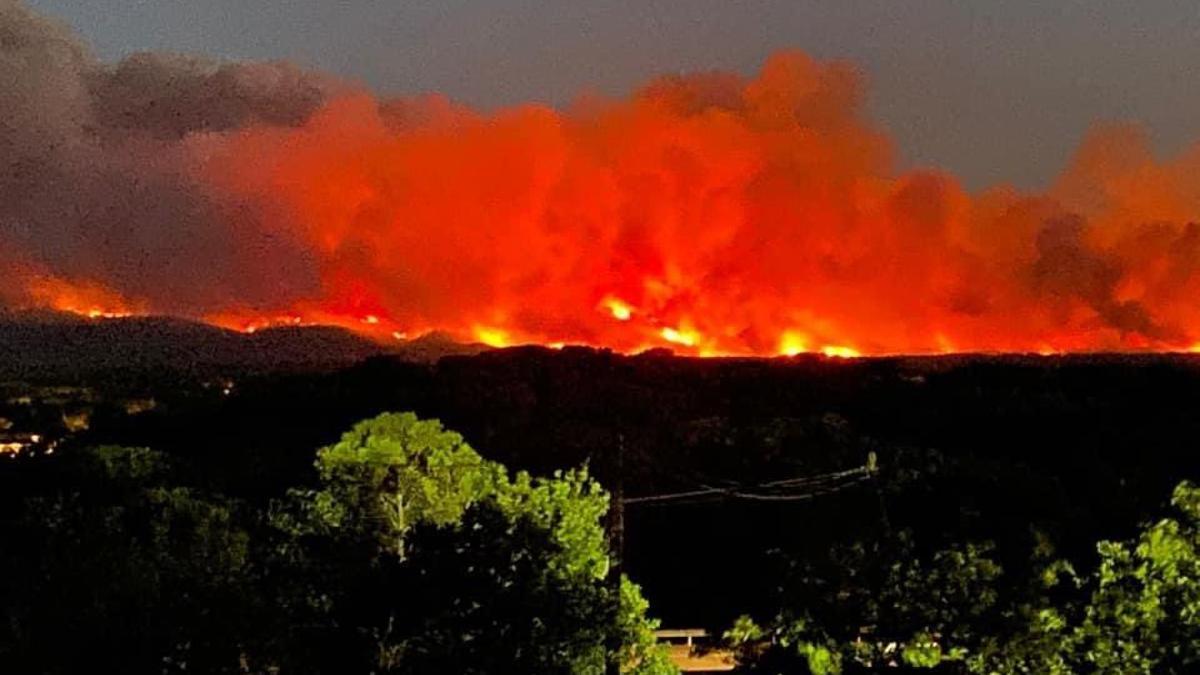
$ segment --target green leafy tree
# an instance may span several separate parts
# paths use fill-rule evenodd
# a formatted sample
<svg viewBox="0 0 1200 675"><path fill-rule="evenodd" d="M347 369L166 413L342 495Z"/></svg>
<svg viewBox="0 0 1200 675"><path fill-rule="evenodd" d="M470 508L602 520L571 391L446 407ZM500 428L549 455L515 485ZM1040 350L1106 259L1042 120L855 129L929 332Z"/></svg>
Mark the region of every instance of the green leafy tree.
<svg viewBox="0 0 1200 675"><path fill-rule="evenodd" d="M398 571L398 584L410 610L396 615L390 629L399 639L381 652L387 656L386 668L393 672L418 674L439 672L473 674L504 672L598 675L604 672L604 646L611 630L641 629L645 622L636 612L645 610L645 603L631 584L623 584L622 613L636 625L613 624L610 609L613 603L610 585L585 574L563 573L563 567L546 563L562 556L563 548L553 533L528 515L509 516L492 500L470 507L459 525L441 528L422 526L413 531L411 554ZM631 644L625 661L633 672L649 674L675 672L658 651Z"/></svg>
<svg viewBox="0 0 1200 675"><path fill-rule="evenodd" d="M884 668L958 668L974 644L984 638L979 626L994 622L998 617L996 586L1003 571L993 559L991 545L969 544L954 546L927 556L918 555L910 535L902 531L893 539L872 544L857 543L836 549L824 566L803 568L789 583L784 608L764 628L745 616L726 634L746 673L803 672L826 675L848 672L872 672Z"/></svg>
<svg viewBox="0 0 1200 675"><path fill-rule="evenodd" d="M1099 565L1093 573L1080 579L1065 562L1048 567L1045 577L1047 589L1065 579L1070 582L1068 590L1078 590L1078 599L1027 607L1028 629L1010 638L998 640L972 660L972 670L979 673L1021 673L1025 672L1126 674L1189 673L1200 669L1200 489L1186 482L1176 486L1171 502L1176 515L1147 525L1130 542L1105 541L1098 543Z"/></svg>
<svg viewBox="0 0 1200 675"><path fill-rule="evenodd" d="M440 526L456 523L470 504L493 492L504 477L504 467L485 460L467 444L459 434L445 430L438 421L420 420L412 413L383 414L357 424L335 444L318 451L316 465L323 488L310 495L314 515L318 516L320 526L374 534L381 547L404 559L405 553L404 537L413 526L427 522Z"/></svg>
<svg viewBox="0 0 1200 675"><path fill-rule="evenodd" d="M1179 516L1164 519L1145 528L1135 541L1127 543L1103 542L1098 547L1101 559L1091 599L1077 637L1084 650L1092 655L1095 667L1102 672L1189 672L1200 666L1200 498L1200 491L1188 482L1175 488L1172 503Z"/></svg>
<svg viewBox="0 0 1200 675"><path fill-rule="evenodd" d="M321 643L326 653L366 653L362 668L378 672L499 672L600 674L603 670L609 636L619 633L623 660L634 673L676 672L653 640L653 625L645 616L647 605L636 587L623 578L619 597L613 597L607 543L602 524L610 496L582 469L538 479L521 472L511 479L502 465L483 459L457 434L409 413L383 415L356 425L338 443L318 451L316 466L321 482L319 489L293 493L293 502L275 510L283 572L295 579L281 603L327 629L305 632L300 650L284 649L283 660ZM357 646L344 641L348 632L361 638ZM310 665L324 661L307 656L301 659Z"/></svg>
<svg viewBox="0 0 1200 675"><path fill-rule="evenodd" d="M847 672L874 672L884 668L934 669L983 675L1095 673L1105 675L1192 673L1200 667L1200 489L1185 481L1173 492L1174 515L1147 525L1130 541L1103 541L1097 544L1098 566L1082 576L1069 562L1055 558L1047 540L1040 538L1034 552L1034 574L1027 578L1004 577L988 545L956 545L925 558L913 555L910 541L901 536L897 547L880 556L881 548L856 545L840 550L830 568L803 574L787 608L764 627L744 616L725 634L738 656L742 673L808 672L822 675ZM1000 584L1012 586L1001 597Z"/></svg>
<svg viewBox="0 0 1200 675"><path fill-rule="evenodd" d="M317 489L293 491L265 512L178 481L180 473L160 454L145 448L102 447L37 459L42 487L8 502L14 509L3 514L7 544L0 552L3 621L0 625L0 672L71 673L92 670L129 673L484 673L505 672L601 675L615 643L627 672L656 675L676 672L654 641L645 599L627 578L615 585L602 525L610 497L584 468L538 479L522 473L511 478L502 465L484 459L456 434L410 414L391 414L358 424L335 444L317 451Z"/></svg>

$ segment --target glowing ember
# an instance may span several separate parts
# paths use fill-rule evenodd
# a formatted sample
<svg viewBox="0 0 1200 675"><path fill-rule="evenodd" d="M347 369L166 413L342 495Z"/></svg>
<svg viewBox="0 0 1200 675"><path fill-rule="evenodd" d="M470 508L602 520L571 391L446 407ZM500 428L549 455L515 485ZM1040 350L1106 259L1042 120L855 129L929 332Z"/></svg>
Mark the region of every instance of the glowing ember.
<svg viewBox="0 0 1200 675"><path fill-rule="evenodd" d="M860 352L852 348L843 346L826 346L821 348L821 353L827 357L840 358L856 358L861 356Z"/></svg>
<svg viewBox="0 0 1200 675"><path fill-rule="evenodd" d="M238 312L225 313L210 315L204 318L209 323L232 330L252 334L264 329L277 327L306 325L310 324L298 315L286 315L262 316L250 313Z"/></svg>
<svg viewBox="0 0 1200 675"><path fill-rule="evenodd" d="M84 314L88 317L94 319L109 319L126 318L134 315L130 312L106 310L94 307L87 310L86 313L74 308L66 308L67 310L75 313Z"/></svg>
<svg viewBox="0 0 1200 675"><path fill-rule="evenodd" d="M602 305L607 308L613 317L620 321L628 321L632 318L633 310L628 304L616 298L610 297L604 300Z"/></svg>
<svg viewBox="0 0 1200 675"><path fill-rule="evenodd" d="M695 346L697 342L697 337L695 333L690 331L679 330L669 327L663 327L660 333L663 339L668 342L689 347Z"/></svg>
<svg viewBox="0 0 1200 675"><path fill-rule="evenodd" d="M509 334L505 330L497 328L479 326L474 329L474 338L479 342L492 347L500 348L510 346L513 344Z"/></svg>
<svg viewBox="0 0 1200 675"><path fill-rule="evenodd" d="M780 338L778 352L780 355L789 356L795 356L807 352L808 340L806 336L795 331L788 330L784 332Z"/></svg>

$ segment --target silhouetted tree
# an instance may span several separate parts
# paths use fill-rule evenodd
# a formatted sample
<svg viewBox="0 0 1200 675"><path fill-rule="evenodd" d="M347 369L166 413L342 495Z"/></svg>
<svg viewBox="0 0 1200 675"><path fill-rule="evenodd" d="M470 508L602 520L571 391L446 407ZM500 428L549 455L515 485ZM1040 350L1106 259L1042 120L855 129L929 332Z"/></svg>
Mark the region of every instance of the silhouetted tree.
<svg viewBox="0 0 1200 675"><path fill-rule="evenodd" d="M99 672L155 673L174 672L236 672L242 645L253 640L259 595L255 593L248 532L242 524L237 503L192 488L173 485L163 456L144 448L99 447L62 461L59 485L24 502L20 516L24 536L11 530L5 544L28 547L15 553L24 561L6 560L4 604L6 619L0 626L0 655L6 672L54 673Z"/></svg>
<svg viewBox="0 0 1200 675"><path fill-rule="evenodd" d="M990 547L968 544L939 551L926 561L914 556L907 542L889 553L852 547L838 562L842 571L800 577L801 592L791 594L792 603L764 626L747 617L741 617L725 635L738 654L741 673L809 672L818 675L877 671L883 668L929 669L983 675L1019 673L1180 674L1194 672L1200 662L1200 490L1185 481L1176 488L1171 501L1178 515L1146 525L1131 541L1103 541L1098 544L1099 564L1093 572L1080 576L1066 560L1053 558L1048 543L1042 538L1034 552L1037 575L1025 580L1029 587L1004 594L1010 601L1001 603L1000 585L1014 583L990 557Z"/></svg>

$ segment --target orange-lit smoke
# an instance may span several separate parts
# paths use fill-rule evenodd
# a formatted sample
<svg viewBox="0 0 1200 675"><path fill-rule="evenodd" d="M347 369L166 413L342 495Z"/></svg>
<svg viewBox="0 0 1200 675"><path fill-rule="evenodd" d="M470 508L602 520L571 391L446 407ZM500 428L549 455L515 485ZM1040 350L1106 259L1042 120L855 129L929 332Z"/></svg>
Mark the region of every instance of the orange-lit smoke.
<svg viewBox="0 0 1200 675"><path fill-rule="evenodd" d="M41 276L30 280L27 288L30 297L39 306L93 318L122 318L144 313L145 305L122 296L104 285L89 281L75 282L51 276Z"/></svg>
<svg viewBox="0 0 1200 675"><path fill-rule="evenodd" d="M318 262L321 292L280 305L280 314L299 306L371 332L442 330L492 344L579 343L633 350L662 345L697 354L891 353L986 350L1057 351L1188 348L1200 341L1200 237L1200 148L1160 164L1136 129L1120 127L1095 130L1046 194L1024 194L1004 186L969 195L950 174L892 171L891 143L861 117L861 79L852 67L786 52L775 56L752 78L715 74L662 78L623 100L586 99L564 112L532 105L483 114L434 97L381 102L361 94L334 98L299 128L258 128L192 139L208 181L234 198L260 205L278 231L301 237Z"/></svg>
<svg viewBox="0 0 1200 675"><path fill-rule="evenodd" d="M7 306L20 309L50 309L92 319L104 319L123 318L145 313L147 309L145 302L127 297L103 283L87 279L69 279L55 275L35 265L0 251L0 263L6 283L0 290L0 307Z"/></svg>
<svg viewBox="0 0 1200 675"><path fill-rule="evenodd" d="M848 63L817 62L797 52L776 54L753 77L716 73L660 78L623 99L583 98L564 111L533 104L482 113L434 96L388 101L284 64L219 64L143 53L111 66L95 61L66 29L17 6L0 10L0 27L23 37L0 46L0 71L19 91L0 102L7 124L0 131L0 238L3 305L46 306L97 316L152 312L189 316L247 332L274 325L335 324L390 342L437 330L490 344L584 344L633 351L659 346L698 355L823 353L830 356L968 351L1186 350L1200 344L1200 145L1160 162L1135 127L1094 129L1054 184L1037 195L1002 186L972 194L945 172L896 172L891 141L862 116L862 78Z"/></svg>

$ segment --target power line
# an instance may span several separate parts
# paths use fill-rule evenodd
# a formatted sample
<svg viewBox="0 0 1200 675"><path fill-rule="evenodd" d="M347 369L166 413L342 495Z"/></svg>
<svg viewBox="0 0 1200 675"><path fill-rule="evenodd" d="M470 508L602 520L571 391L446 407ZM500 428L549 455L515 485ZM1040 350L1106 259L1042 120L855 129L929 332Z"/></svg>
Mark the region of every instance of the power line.
<svg viewBox="0 0 1200 675"><path fill-rule="evenodd" d="M758 501L804 501L852 487L872 477L876 469L874 453L870 453L867 464L852 469L813 476L801 477L772 481L750 486L719 487L701 484L700 489L646 496L625 498L623 505L652 504L692 501L725 497ZM774 490L780 494L762 494L760 490ZM803 490L798 492L785 492L790 490Z"/></svg>
<svg viewBox="0 0 1200 675"><path fill-rule="evenodd" d="M870 472L868 466L863 466L838 472L809 477L801 477L770 482L761 484L757 487L763 488L778 487L793 487L811 484L818 484L833 481L844 477L865 475Z"/></svg>
<svg viewBox="0 0 1200 675"><path fill-rule="evenodd" d="M720 494L722 490L711 488L705 488L703 489L683 492L627 498L623 501L626 505L676 500L694 497L716 495Z"/></svg>
<svg viewBox="0 0 1200 675"><path fill-rule="evenodd" d="M829 488L798 493L786 494L762 494L728 489L720 490L724 495L735 498L759 501L806 501L817 497L835 493L863 482L867 478L863 477Z"/></svg>

